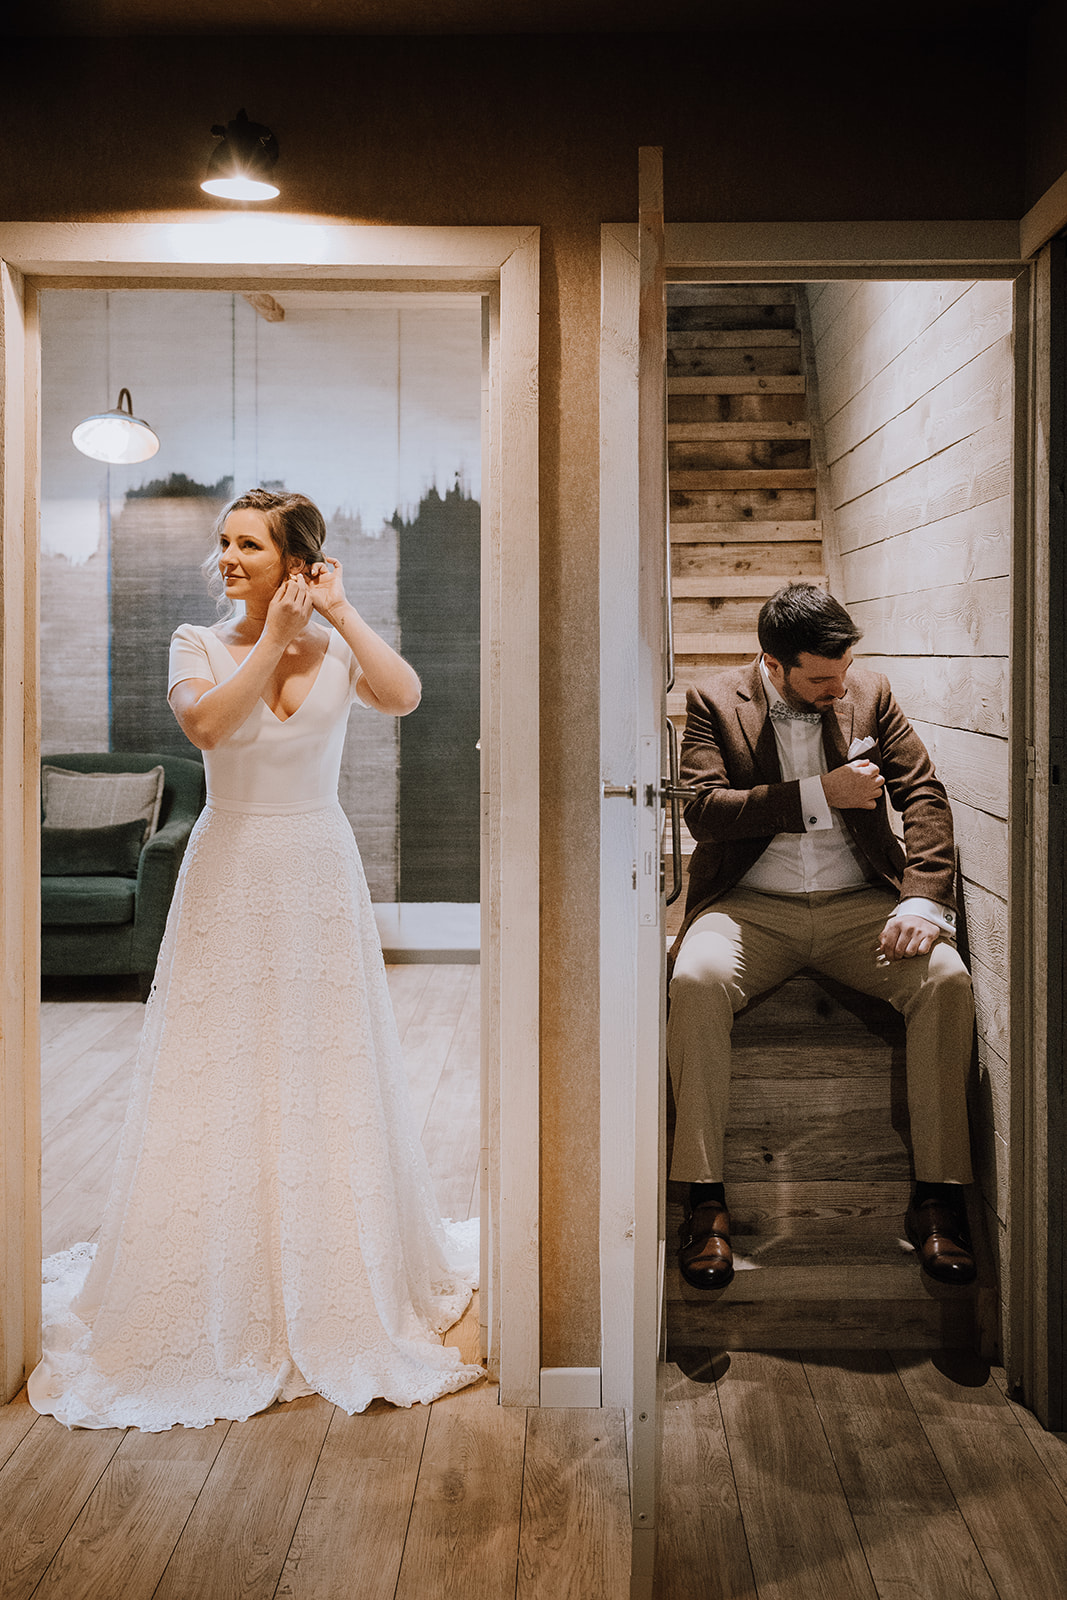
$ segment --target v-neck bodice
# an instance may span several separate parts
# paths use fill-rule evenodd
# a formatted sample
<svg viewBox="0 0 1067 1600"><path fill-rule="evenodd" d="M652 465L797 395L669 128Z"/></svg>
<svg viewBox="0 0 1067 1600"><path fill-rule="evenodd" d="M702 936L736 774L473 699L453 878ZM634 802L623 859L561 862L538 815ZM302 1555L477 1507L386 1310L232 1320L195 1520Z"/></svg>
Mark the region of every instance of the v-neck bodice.
<svg viewBox="0 0 1067 1600"><path fill-rule="evenodd" d="M247 720L222 745L203 753L207 779L208 803L227 809L266 814L312 810L335 802L348 713L360 672L346 643L333 629L325 654L304 701L283 721L261 698ZM239 664L213 629L183 624L172 637L169 688L189 678L221 683L237 671Z"/></svg>

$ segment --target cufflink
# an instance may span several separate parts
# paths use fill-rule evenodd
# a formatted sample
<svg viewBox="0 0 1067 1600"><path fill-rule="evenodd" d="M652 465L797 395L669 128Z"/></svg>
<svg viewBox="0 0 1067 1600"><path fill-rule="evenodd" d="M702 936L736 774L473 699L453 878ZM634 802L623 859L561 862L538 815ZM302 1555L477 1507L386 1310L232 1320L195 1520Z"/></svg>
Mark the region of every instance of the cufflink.
<svg viewBox="0 0 1067 1600"><path fill-rule="evenodd" d="M808 825L814 827L819 819L815 815L808 817Z"/></svg>

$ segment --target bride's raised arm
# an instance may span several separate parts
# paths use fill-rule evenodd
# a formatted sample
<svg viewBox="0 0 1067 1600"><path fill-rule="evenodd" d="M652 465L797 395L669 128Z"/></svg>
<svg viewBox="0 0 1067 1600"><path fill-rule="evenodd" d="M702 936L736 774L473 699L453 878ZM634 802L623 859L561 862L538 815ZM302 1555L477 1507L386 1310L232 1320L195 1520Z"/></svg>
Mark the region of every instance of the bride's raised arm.
<svg viewBox="0 0 1067 1600"><path fill-rule="evenodd" d="M175 684L167 699L184 734L200 750L211 750L228 738L250 717L271 681L289 644L302 633L313 610L309 588L302 574L293 574L275 593L268 608L261 635L232 675L219 685L202 679L185 679Z"/></svg>
<svg viewBox="0 0 1067 1600"><path fill-rule="evenodd" d="M356 692L366 705L396 717L407 715L417 707L421 698L421 683L413 668L375 632L345 596L341 563L332 557L325 557L311 568L309 576L311 603L339 632L351 649L362 671Z"/></svg>

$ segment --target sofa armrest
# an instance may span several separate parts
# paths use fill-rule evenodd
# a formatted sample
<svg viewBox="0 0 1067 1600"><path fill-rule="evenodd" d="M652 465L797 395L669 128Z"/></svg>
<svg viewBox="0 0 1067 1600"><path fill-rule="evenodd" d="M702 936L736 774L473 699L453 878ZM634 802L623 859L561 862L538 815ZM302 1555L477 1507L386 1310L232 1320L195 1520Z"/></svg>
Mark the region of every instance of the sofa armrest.
<svg viewBox="0 0 1067 1600"><path fill-rule="evenodd" d="M148 973L154 968L182 858L195 818L185 817L171 819L153 835L142 850L138 866L133 951L134 971Z"/></svg>

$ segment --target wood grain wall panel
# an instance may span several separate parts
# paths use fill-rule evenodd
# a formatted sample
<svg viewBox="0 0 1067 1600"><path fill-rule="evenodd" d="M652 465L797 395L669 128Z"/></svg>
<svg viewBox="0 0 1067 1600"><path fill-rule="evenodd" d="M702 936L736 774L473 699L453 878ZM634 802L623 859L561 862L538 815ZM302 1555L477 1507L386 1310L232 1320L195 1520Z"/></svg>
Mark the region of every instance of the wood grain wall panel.
<svg viewBox="0 0 1067 1600"><path fill-rule="evenodd" d="M842 554L841 569L845 589L856 601L900 592L912 586L916 570L922 571L924 582L929 588L1007 574L1011 513L1011 499L1006 495L918 528L907 529L877 545Z"/></svg>
<svg viewBox="0 0 1067 1600"><path fill-rule="evenodd" d="M831 396L840 384L844 395L853 387L857 378L863 383L870 381L887 359L877 336L883 318L889 315L893 304L902 295L905 286L901 282L885 281L848 297L843 292L846 286L835 285L827 297L826 318L822 328L813 326L820 363L820 388L824 380L831 384ZM832 412L827 406L826 417L833 416L836 406Z"/></svg>
<svg viewBox="0 0 1067 1600"><path fill-rule="evenodd" d="M833 322L842 315L847 304L866 287L861 279L842 283L826 283L808 286L807 293L813 336L816 340L823 339Z"/></svg>
<svg viewBox="0 0 1067 1600"><path fill-rule="evenodd" d="M965 290L965 285L914 285L910 294L905 285L884 284L878 296L857 296L827 335L821 366L826 370L829 392L826 402L828 424L836 421L842 408L860 398L862 407L874 400L874 414L863 433L851 432L850 444L867 435L924 391L904 376L913 361L929 368L928 360L910 350ZM945 374L936 367L922 379L928 386Z"/></svg>
<svg viewBox="0 0 1067 1600"><path fill-rule="evenodd" d="M866 655L866 640L863 666L883 673L890 679L895 696L908 717L948 727L967 727L976 732L1003 737L1007 736L1008 683L1009 675L1007 661L1002 657L981 657L953 658L917 656Z"/></svg>
<svg viewBox="0 0 1067 1600"><path fill-rule="evenodd" d="M835 495L843 503L870 491L898 472L901 460L917 460L932 457L998 419L1011 416L1013 370L1006 336L933 387L843 454L836 463Z"/></svg>
<svg viewBox="0 0 1067 1600"><path fill-rule="evenodd" d="M995 284L950 284L885 285L900 291L871 322L863 316L878 309L858 295L849 308L853 349L836 349L831 338L824 356L816 346L816 356L827 375L826 420L830 461L874 431L1010 330L1010 298L1007 323L990 314L990 308L1002 308L1003 285Z"/></svg>
<svg viewBox="0 0 1067 1600"><path fill-rule="evenodd" d="M1002 900L1007 901L1010 880L1009 861L1009 832L1007 820L972 807L954 796L952 803L956 839L961 861L972 874L981 872L987 889Z"/></svg>
<svg viewBox="0 0 1067 1600"><path fill-rule="evenodd" d="M917 586L911 591L891 594L883 598L848 603L857 624L864 630L864 645L871 652L906 655L925 654L940 657L983 657L1007 655L1009 643L1009 580L1005 577L941 587L917 587L922 583L921 568L912 581Z"/></svg>
<svg viewBox="0 0 1067 1600"><path fill-rule="evenodd" d="M1011 493L1012 426L1006 418L961 441L931 459L922 459L914 465L902 465L897 476L854 502L841 502L835 513L840 553L876 543L899 533L919 528Z"/></svg>
<svg viewBox="0 0 1067 1600"><path fill-rule="evenodd" d="M1006 819L1008 806L1008 746L1006 741L963 730L942 728L915 719L914 726L927 747L952 799L958 797L975 808Z"/></svg>
<svg viewBox="0 0 1067 1600"><path fill-rule="evenodd" d="M827 460L824 498L828 570L840 585L839 596L865 631L857 657L888 676L901 704L927 746L951 798L961 865L963 910L976 1002L979 1062L971 1103L977 1177L999 1238L1008 1214L1011 995L1008 981L1010 612L1011 491L1013 366L1011 289L1001 282L828 285L810 304ZM1007 1299L1009 1260L1001 1253L1001 1294Z"/></svg>

